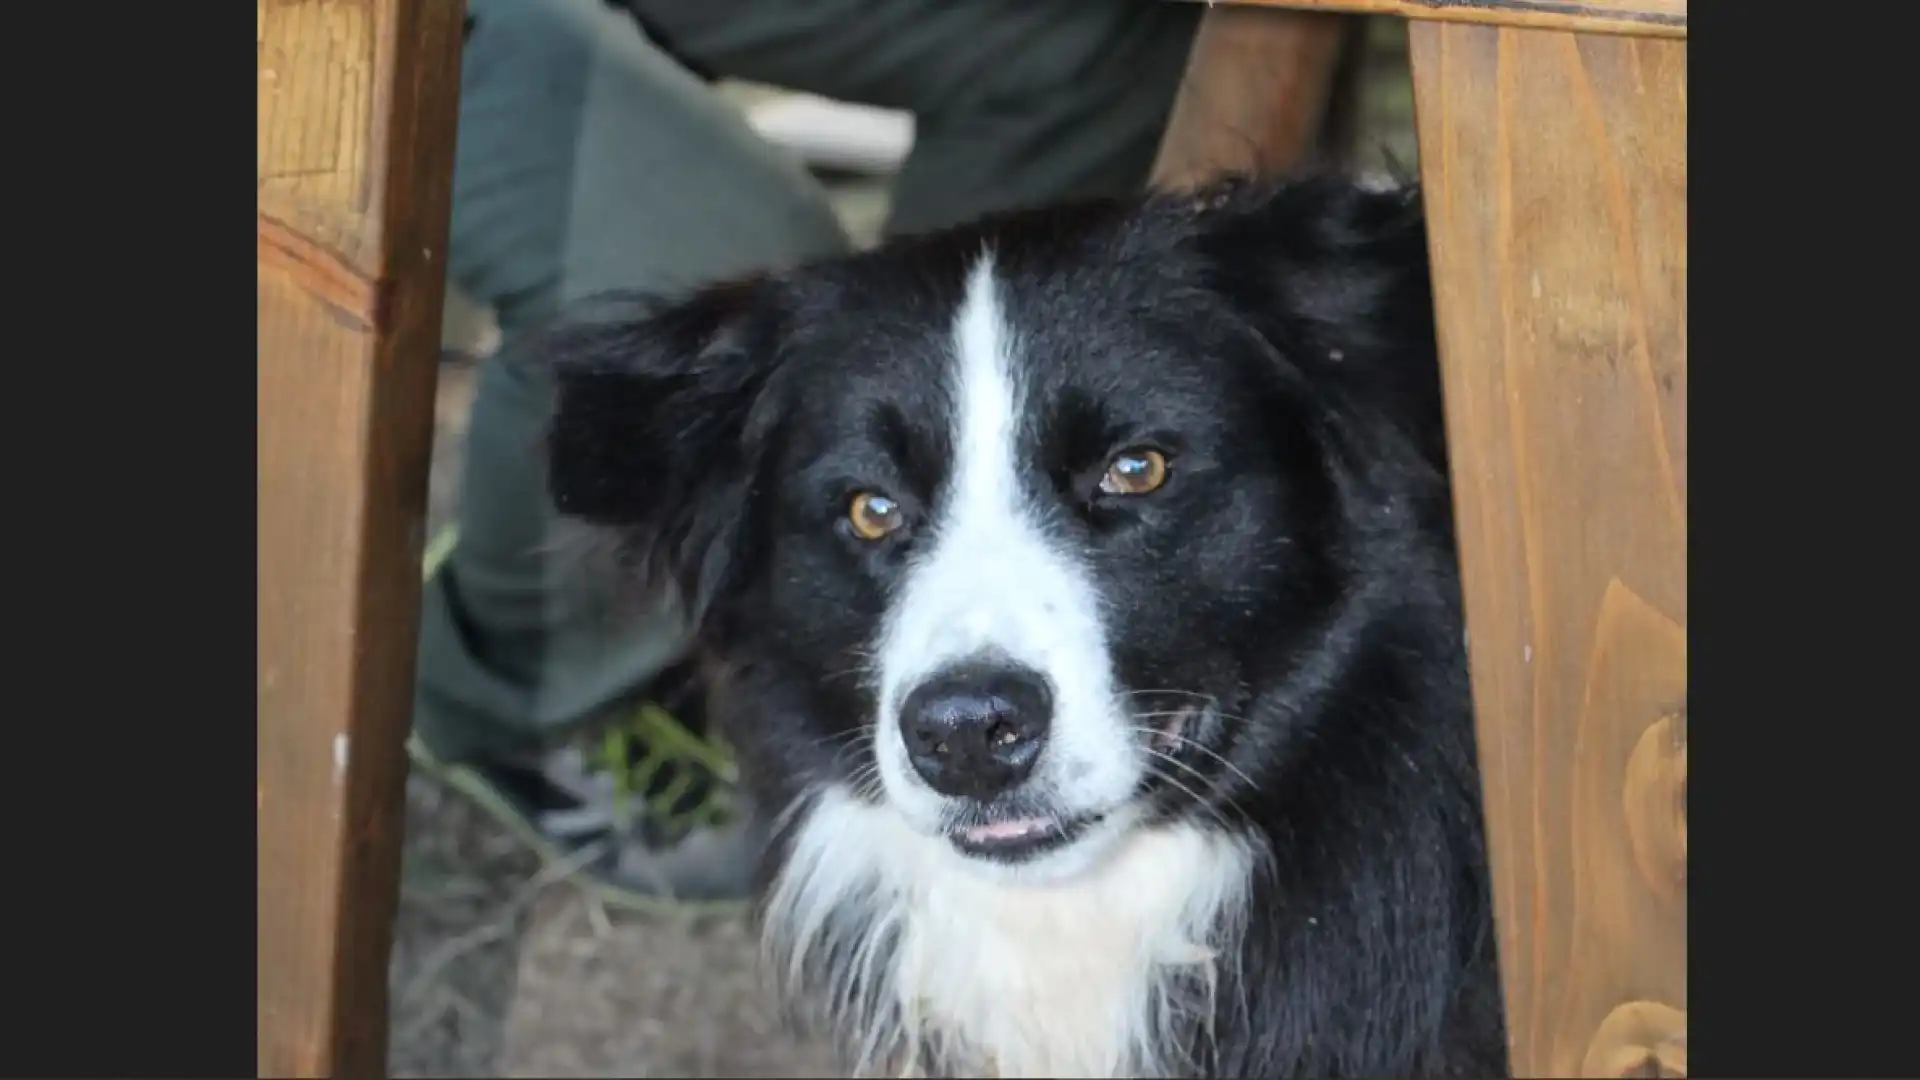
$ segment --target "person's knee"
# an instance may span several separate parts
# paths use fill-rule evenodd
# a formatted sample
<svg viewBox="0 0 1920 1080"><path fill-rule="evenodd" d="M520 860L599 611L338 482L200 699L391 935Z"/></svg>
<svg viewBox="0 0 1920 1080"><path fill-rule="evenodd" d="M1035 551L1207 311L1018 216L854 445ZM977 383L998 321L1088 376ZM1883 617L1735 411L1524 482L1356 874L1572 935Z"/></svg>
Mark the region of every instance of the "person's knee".
<svg viewBox="0 0 1920 1080"><path fill-rule="evenodd" d="M475 26L464 44L448 259L449 274L465 293L494 311L504 334L549 316L560 295L575 156L587 98L587 76L593 43L548 4L518 0L469 0Z"/></svg>

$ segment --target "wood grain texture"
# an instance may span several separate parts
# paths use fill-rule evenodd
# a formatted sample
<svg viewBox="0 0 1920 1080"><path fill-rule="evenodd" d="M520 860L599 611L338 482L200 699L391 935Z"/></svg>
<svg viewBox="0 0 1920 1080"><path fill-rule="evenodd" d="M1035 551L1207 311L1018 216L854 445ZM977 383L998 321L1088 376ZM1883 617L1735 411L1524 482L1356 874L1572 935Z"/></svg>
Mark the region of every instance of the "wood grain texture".
<svg viewBox="0 0 1920 1080"><path fill-rule="evenodd" d="M418 611L419 575L447 226L463 4L449 0L257 0L258 89L257 166L257 541L258 1067L262 1076L372 1076L384 1073L387 959L397 886L401 802Z"/></svg>
<svg viewBox="0 0 1920 1080"><path fill-rule="evenodd" d="M1686 50L1684 42L1416 22L1410 38L1426 195L1501 954L1515 1076L1684 1076L1686 1066L1687 386Z"/></svg>
<svg viewBox="0 0 1920 1080"><path fill-rule="evenodd" d="M1687 35L1687 0L1207 0L1236 5L1279 7L1309 11L1388 15L1412 19L1574 31L1589 33L1685 39Z"/></svg>
<svg viewBox="0 0 1920 1080"><path fill-rule="evenodd" d="M1232 6L1211 7L1203 17L1151 176L1153 186L1168 189L1188 188L1225 173L1275 174L1302 161L1315 147L1335 91L1348 43L1360 35L1360 20L1351 16Z"/></svg>

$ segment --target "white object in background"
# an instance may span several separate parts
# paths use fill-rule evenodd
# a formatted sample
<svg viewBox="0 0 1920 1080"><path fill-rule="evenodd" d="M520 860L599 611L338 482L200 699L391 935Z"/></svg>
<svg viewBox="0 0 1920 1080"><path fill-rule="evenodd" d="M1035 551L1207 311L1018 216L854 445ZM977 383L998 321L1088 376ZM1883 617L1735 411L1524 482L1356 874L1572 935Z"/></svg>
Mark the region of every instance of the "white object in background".
<svg viewBox="0 0 1920 1080"><path fill-rule="evenodd" d="M915 123L911 113L833 100L808 93L786 94L750 107L747 114L748 121L762 137L799 154L809 165L885 175L897 170L912 147Z"/></svg>
<svg viewBox="0 0 1920 1080"><path fill-rule="evenodd" d="M489 355L500 346L500 332L491 309L471 299L449 281L445 294L441 339L442 349L450 349L478 359Z"/></svg>

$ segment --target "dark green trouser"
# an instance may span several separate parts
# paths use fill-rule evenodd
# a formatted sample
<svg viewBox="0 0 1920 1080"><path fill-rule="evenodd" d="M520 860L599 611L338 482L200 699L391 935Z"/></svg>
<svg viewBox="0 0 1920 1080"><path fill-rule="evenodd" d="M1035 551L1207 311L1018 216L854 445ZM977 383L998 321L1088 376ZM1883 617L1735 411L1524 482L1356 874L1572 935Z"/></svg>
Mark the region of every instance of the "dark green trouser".
<svg viewBox="0 0 1920 1080"><path fill-rule="evenodd" d="M496 310L504 345L482 365L469 430L456 549L425 591L415 721L421 734L443 758L530 745L545 733L591 717L640 688L685 647L687 630L674 612L657 608L609 618L570 573L579 560L549 554L558 544L537 451L550 391L522 353L526 331L564 305L610 288L677 290L747 270L845 250L849 245L819 188L791 158L758 139L740 116L639 32L631 18L600 0L468 0L474 25L464 55L449 272L463 292ZM1128 190L1143 182L1176 88L1200 5L1149 0L635 0L633 7L678 54L725 74L916 112L917 143L897 186L892 231L938 227L996 209L1082 194Z"/></svg>

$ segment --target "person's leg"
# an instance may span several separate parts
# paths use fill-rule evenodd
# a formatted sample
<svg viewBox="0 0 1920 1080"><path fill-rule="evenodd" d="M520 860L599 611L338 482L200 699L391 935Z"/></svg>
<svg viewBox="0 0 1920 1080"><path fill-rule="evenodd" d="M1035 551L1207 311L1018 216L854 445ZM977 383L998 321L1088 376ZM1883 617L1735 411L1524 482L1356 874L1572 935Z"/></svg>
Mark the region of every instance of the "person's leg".
<svg viewBox="0 0 1920 1080"><path fill-rule="evenodd" d="M449 270L462 291L495 309L503 346L482 364L470 421L456 545L427 582L423 603L415 718L416 744L442 764L522 761L551 747L555 735L633 699L685 646L685 631L673 611L658 607L609 618L577 578L578 561L558 552L539 448L551 400L547 380L527 353L528 333L573 301L612 289L674 291L757 268L845 250L848 244L818 187L795 162L758 140L737 113L598 0L468 0L473 22L464 53ZM709 884L666 882L661 889L706 892ZM524 800L552 803L543 793L519 791ZM583 774L573 788L601 783Z"/></svg>
<svg viewBox="0 0 1920 1080"><path fill-rule="evenodd" d="M1166 0L702 0L622 0L673 50L723 74L916 113L916 143L897 181L889 232L915 232L951 224L992 211L1134 190L1146 182L1204 5Z"/></svg>

